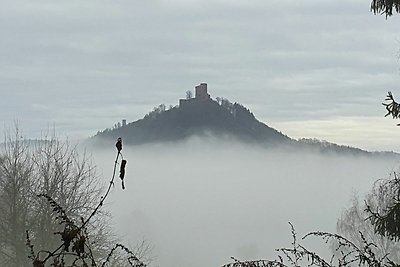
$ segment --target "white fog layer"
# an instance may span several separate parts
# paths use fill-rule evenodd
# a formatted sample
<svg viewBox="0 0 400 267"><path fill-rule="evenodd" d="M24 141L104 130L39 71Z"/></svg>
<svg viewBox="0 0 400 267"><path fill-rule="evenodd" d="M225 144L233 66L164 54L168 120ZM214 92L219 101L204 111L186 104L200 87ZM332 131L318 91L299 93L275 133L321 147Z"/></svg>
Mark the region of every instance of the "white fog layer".
<svg viewBox="0 0 400 267"><path fill-rule="evenodd" d="M269 150L237 144L219 143L214 140L193 139L186 143L163 145L150 145L134 147L124 147L123 154L127 161L126 190L122 191L120 181L116 180L115 187L108 201L107 208L111 211L115 225L124 242L133 244L145 238L153 247L154 265L166 267L187 266L197 267L204 266L219 266L230 261L231 256L241 259L276 259L275 248L290 247L291 239L289 221L293 223L300 237L311 231L317 230L334 232L336 223L342 209L348 206L352 193L357 192L361 196L370 189L375 180L388 177L389 173L397 169L399 161L380 158L327 155L312 153L291 153L275 149ZM111 146L110 149L94 150L93 155L106 183L110 179L116 151ZM329 250L322 240L304 242L324 254Z"/></svg>

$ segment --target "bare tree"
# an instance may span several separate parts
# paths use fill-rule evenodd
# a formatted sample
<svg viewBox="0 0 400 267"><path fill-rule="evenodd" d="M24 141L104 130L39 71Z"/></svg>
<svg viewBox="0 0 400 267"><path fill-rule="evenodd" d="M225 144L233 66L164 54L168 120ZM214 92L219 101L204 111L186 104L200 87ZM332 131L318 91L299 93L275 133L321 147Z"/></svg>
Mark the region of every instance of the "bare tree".
<svg viewBox="0 0 400 267"><path fill-rule="evenodd" d="M192 91L188 90L187 92L186 90L186 99L190 99L194 96L193 95Z"/></svg>
<svg viewBox="0 0 400 267"><path fill-rule="evenodd" d="M364 241L359 233L361 232L364 238L365 238L377 245L372 248L378 257L383 257L388 254L392 260L399 262L400 258L400 243L378 234L375 232L374 227L368 219L371 214L366 209L364 202L360 202L358 196L354 195L352 201L351 206L343 211L341 216L337 222L337 233L345 237L359 247L362 247ZM375 184L371 191L367 194L365 202L370 206L382 210L386 209L391 204L393 196L387 192L384 188L375 183ZM338 251L333 250L334 253L338 253ZM335 243L332 247L336 247Z"/></svg>
<svg viewBox="0 0 400 267"><path fill-rule="evenodd" d="M32 179L33 165L27 143L20 138L20 134L17 129L13 137L8 134L4 143L2 151L2 158L0 168L0 262L0 266L26 266L27 261L27 249L25 245L25 229L32 226L34 222L31 219L33 212L30 208L33 200L32 194L30 190L33 183Z"/></svg>
<svg viewBox="0 0 400 267"><path fill-rule="evenodd" d="M60 267L86 267L90 266L95 267L116 266L121 267L125 266L138 267L143 267L147 266L136 254L136 253L124 245L117 243L108 248L107 254L102 259L95 256L92 239L94 229L88 227L100 213L105 201L109 195L115 182L117 167L119 164L119 177L121 180L123 190L125 189L124 185L125 167L127 162L123 157L122 152L122 139L118 138L116 145L117 151L117 155L114 163L113 174L105 193L101 194L97 202L88 215L80 217L78 220L70 216L67 211L55 200L50 196L44 193L37 196L45 199L48 204L51 208L52 214L55 214L54 221L58 222L61 228L60 231L53 233L61 238L58 244L55 248L37 250L28 231L26 231L26 243L29 250L29 258L34 267L43 267L47 266ZM147 249L143 244L135 251L138 253L146 253ZM125 258L120 256L125 254Z"/></svg>
<svg viewBox="0 0 400 267"><path fill-rule="evenodd" d="M80 156L76 147L71 145L67 142L61 142L53 135L36 142L24 140L21 136L17 127L13 136L8 135L4 143L0 153L0 266L19 267L24 267L28 265L28 248L26 244L26 230L29 230L29 238L36 250L53 250L60 244L60 236L53 234L64 230L57 218L58 214L54 212L54 207L47 199L55 200L70 219L79 222L82 217L88 217L96 208L102 192L102 187L96 174L96 170L93 163L85 153ZM111 227L109 214L103 209L97 212L98 216L90 220L84 228L91 232L90 241L93 256L97 259L105 259L110 251L118 240L113 234ZM118 266L125 266L119 263L120 255L115 252L109 262L116 262ZM49 198L38 197L39 194Z"/></svg>
<svg viewBox="0 0 400 267"><path fill-rule="evenodd" d="M96 202L100 195L101 189L94 165L85 154L80 158L76 147L71 146L68 142L62 142L58 140L52 135L44 141L36 144L32 156L34 170L33 174L35 182L32 186L35 194L44 194L49 196L62 206L70 217L77 219L90 213L94 208ZM54 214L52 208L45 199L36 197L32 205L35 212L34 217L30 219L36 222L35 226L29 229L36 235L31 235L37 247L50 248L57 245L59 238L53 235L54 232L60 231L60 226L54 220ZM96 222L95 228L103 231L106 226L105 220Z"/></svg>

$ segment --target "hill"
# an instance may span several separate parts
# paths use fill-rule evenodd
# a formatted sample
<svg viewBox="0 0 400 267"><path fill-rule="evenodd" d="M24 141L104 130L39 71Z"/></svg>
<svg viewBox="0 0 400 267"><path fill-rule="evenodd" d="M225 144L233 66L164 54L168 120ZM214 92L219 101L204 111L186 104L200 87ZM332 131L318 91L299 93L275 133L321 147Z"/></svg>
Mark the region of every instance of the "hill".
<svg viewBox="0 0 400 267"><path fill-rule="evenodd" d="M109 139L114 140L119 137L122 137L125 143L136 145L155 142L176 141L182 140L193 135L206 135L210 134L220 136L222 135L248 142L278 144L287 143L294 140L276 130L257 120L251 112L243 106L237 103L232 103L224 99L220 102L210 99L198 101L194 100L190 101L181 101L180 105L167 110L161 105L153 111L147 114L144 118L114 129L107 129L98 133L92 138L95 140L105 140Z"/></svg>
<svg viewBox="0 0 400 267"><path fill-rule="evenodd" d="M195 135L200 136L214 136L228 138L233 140L267 147L276 146L280 146L286 149L300 149L311 150L326 153L337 153L359 155L377 155L377 152L372 153L361 149L347 146L339 145L315 139L303 139L295 140L280 132L257 120L251 111L239 103L231 103L228 99L218 98L214 101L207 92L207 84L200 84L196 89L196 93L193 99L189 93L187 99L180 99L180 105L166 109L165 105L160 105L141 119L127 124L125 122L121 125L97 133L94 137L90 138L91 143L114 142L118 137L122 137L125 144L132 145L139 145L158 142L172 142L181 141ZM378 153L382 156L392 156L396 154L392 152Z"/></svg>

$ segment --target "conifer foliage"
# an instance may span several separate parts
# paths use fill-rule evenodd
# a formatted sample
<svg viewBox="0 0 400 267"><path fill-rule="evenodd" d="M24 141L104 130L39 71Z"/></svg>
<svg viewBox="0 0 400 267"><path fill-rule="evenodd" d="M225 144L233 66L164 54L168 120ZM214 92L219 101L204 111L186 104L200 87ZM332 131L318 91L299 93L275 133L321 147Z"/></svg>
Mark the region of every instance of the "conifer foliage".
<svg viewBox="0 0 400 267"><path fill-rule="evenodd" d="M400 13L400 1L398 0L372 0L371 5L371 11L375 13L373 14L383 14L387 17L386 18L393 15L393 12Z"/></svg>

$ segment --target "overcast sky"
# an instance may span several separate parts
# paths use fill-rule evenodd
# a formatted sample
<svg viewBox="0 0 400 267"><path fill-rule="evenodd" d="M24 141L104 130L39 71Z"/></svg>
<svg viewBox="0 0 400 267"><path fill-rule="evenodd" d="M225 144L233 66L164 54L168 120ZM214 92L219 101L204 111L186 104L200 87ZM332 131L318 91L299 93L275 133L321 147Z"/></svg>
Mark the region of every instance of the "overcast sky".
<svg viewBox="0 0 400 267"><path fill-rule="evenodd" d="M395 126L396 121L382 117L385 113L381 103L389 89L400 99L400 83L398 53L400 46L399 17L395 16L386 20L384 16L374 15L369 11L369 1L365 0L250 0L179 0L113 1L91 0L84 1L2 0L0 12L0 107L2 132L18 120L26 137L34 138L49 127L54 127L60 135L72 138L84 138L113 125L122 119L133 121L141 118L155 106L161 103L176 105L186 92L201 82L208 82L211 97L221 96L241 103L251 109L258 119L294 138L314 137L338 143L379 150L386 149L400 151L400 128Z"/></svg>

